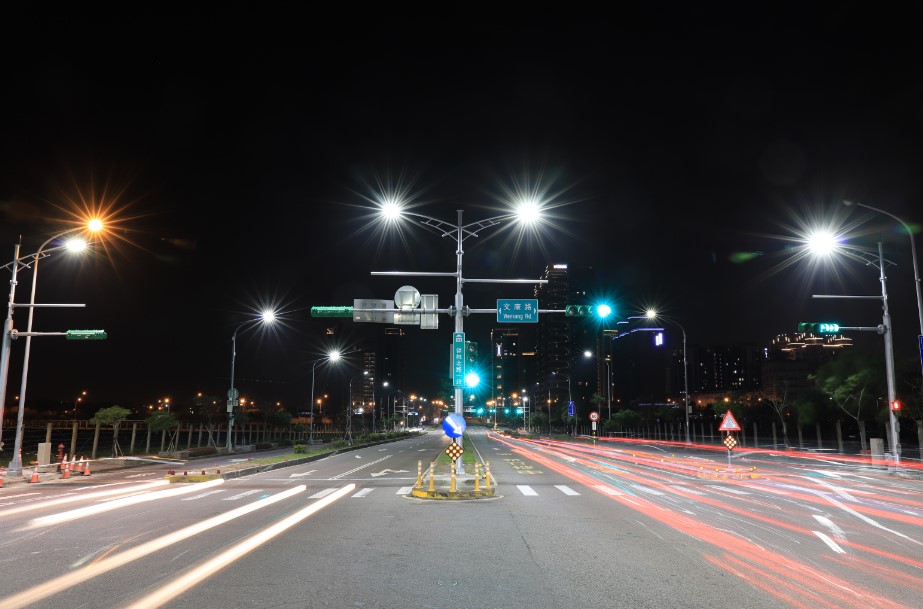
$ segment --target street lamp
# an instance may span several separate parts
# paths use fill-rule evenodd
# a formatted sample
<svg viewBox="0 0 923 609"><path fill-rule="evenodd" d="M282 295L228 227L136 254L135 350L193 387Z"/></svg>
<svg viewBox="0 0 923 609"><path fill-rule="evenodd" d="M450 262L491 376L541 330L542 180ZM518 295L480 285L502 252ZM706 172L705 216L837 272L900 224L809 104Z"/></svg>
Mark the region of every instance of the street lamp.
<svg viewBox="0 0 923 609"><path fill-rule="evenodd" d="M339 361L343 354L338 351L331 351L325 356L311 361L312 365L311 403L310 412L311 421L310 421L309 444L310 445L314 443L314 406L315 400L314 396L315 388L315 368L318 361L325 361L333 363Z"/></svg>
<svg viewBox="0 0 923 609"><path fill-rule="evenodd" d="M238 332L244 327L258 323L266 323L270 324L275 321L275 312L266 310L262 312L258 318L244 321L237 325L232 335L232 353L230 383L227 402L228 424L226 443L226 449L228 453L233 453L232 439L234 416L234 410L238 403L239 392L234 385L234 377L236 357L236 340Z"/></svg>
<svg viewBox="0 0 923 609"><path fill-rule="evenodd" d="M673 324L681 329L683 340L683 355L685 407L685 426L686 444L691 443L689 424L690 426L690 411L688 381L687 356L686 341L686 332L683 326L674 320L663 316L659 316L655 310L651 309L646 312L645 317L651 320L662 320Z"/></svg>
<svg viewBox="0 0 923 609"><path fill-rule="evenodd" d="M456 289L454 305L449 311L454 317L454 332L462 335L464 331L464 318L469 312L464 305L462 289L464 283L520 283L533 285L544 280L516 279L465 279L462 274L463 262L463 243L466 239L479 236L480 231L512 221L517 221L523 226L535 226L541 221L540 207L535 201L529 200L520 202L513 212L465 224L462 223L463 210L457 210L457 220L455 224L419 213L407 211L397 202L389 200L380 204L380 212L384 221L391 223L399 222L403 217L411 217L442 237L454 235L456 243L456 272L373 272L372 275L408 275L454 277L456 281ZM460 416L464 416L464 383L455 383L454 388L455 397L454 412ZM457 459L458 474L464 474L463 459Z"/></svg>
<svg viewBox="0 0 923 609"><path fill-rule="evenodd" d="M70 234L87 230L94 233L99 232L103 227L101 220L93 219L85 226L61 232L42 243L36 252L27 258L32 258L32 281L26 335L23 366L14 447L14 453L7 470L11 475L22 475L22 460L21 453L23 438L23 425L30 353L34 312L36 306L35 299L39 261L54 251L65 249L77 252L85 250L87 246L86 240L80 238L70 239L63 244L45 251L45 247L53 241ZM9 352L8 333L12 333L12 307L17 306L13 302L13 287L11 286L10 306L7 330L4 334L3 355L3 378L0 382L0 422L3 416L9 361ZM13 260L13 266L19 265L20 260ZM29 266L27 262L22 265Z"/></svg>
<svg viewBox="0 0 923 609"><path fill-rule="evenodd" d="M604 358L604 363L606 364L607 376L607 398L608 414L608 418L611 419L611 382L610 363L607 355ZM594 356L591 351L584 351L584 357L590 358Z"/></svg>
<svg viewBox="0 0 923 609"><path fill-rule="evenodd" d="M861 207L877 212L890 217L900 223L904 228L910 238L915 285L920 331L921 366L923 366L923 297L921 297L921 281L918 269L916 252L913 232L907 223L892 213L865 204L844 200L843 204L847 206L851 206L855 205Z"/></svg>
<svg viewBox="0 0 923 609"><path fill-rule="evenodd" d="M838 252L879 270L879 280L881 284L881 296L832 296L836 298L867 298L880 299L882 303L882 323L878 330L884 339L887 389L888 387L889 421L891 432L891 452L895 465L899 465L900 461L899 449L899 428L897 418L894 411L890 406L896 400L896 387L894 365L892 325L889 309L886 283L885 266L886 261L883 257L883 243L878 242L878 255L877 260L865 252L844 246L835 239L825 234L818 234L810 237L807 243L808 249L816 254L823 255Z"/></svg>

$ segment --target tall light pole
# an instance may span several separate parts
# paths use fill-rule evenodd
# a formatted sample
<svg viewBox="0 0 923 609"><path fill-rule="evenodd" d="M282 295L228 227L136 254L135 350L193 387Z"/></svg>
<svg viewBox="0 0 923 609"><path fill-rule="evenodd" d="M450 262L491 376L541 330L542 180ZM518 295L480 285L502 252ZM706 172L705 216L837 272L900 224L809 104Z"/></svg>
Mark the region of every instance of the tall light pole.
<svg viewBox="0 0 923 609"><path fill-rule="evenodd" d="M455 236L456 248L456 271L449 272L373 272L372 275L408 275L454 277L456 284L456 292L451 312L454 317L454 333L464 335L464 318L469 312L464 303L462 289L464 283L516 283L531 284L542 283L544 280L514 279L478 279L464 278L462 273L464 252L463 243L466 239L478 236L481 231L512 221L517 221L524 225L531 225L539 222L540 208L534 201L523 201L513 213L509 213L465 224L462 222L463 210L457 210L457 220L455 224L419 213L407 211L397 202L387 201L381 205L380 212L387 222L397 222L404 216L413 218L442 237ZM455 397L454 412L460 416L464 417L464 382L454 384ZM457 459L456 464L458 474L464 474L463 459Z"/></svg>
<svg viewBox="0 0 923 609"><path fill-rule="evenodd" d="M232 351L230 381L230 387L228 393L227 407L228 419L228 427L226 436L226 450L229 454L233 452L233 446L232 441L234 418L234 410L238 404L239 392L235 387L234 380L236 356L236 340L238 332L243 328L250 325L258 323L267 323L271 324L275 319L275 313L271 311L263 311L258 318L244 321L237 325L232 335Z"/></svg>
<svg viewBox="0 0 923 609"><path fill-rule="evenodd" d="M67 249L73 251L83 251L86 247L86 241L80 238L68 240L64 245L52 248L46 252L45 247L50 243L67 235L88 230L95 233L103 229L102 221L93 220L86 226L61 232L43 242L32 256L32 281L26 335L24 355L14 447L14 453L7 470L10 475L22 475L22 457L21 453L23 438L23 425L31 344L33 319L36 306L35 300L39 261L44 257L54 251L62 249ZM6 380L4 378L3 388L4 392ZM0 408L0 417L4 409Z"/></svg>
<svg viewBox="0 0 923 609"><path fill-rule="evenodd" d="M315 369L317 362L322 361L335 363L344 355L338 351L331 351L324 357L315 359L311 361L312 367L311 395L310 418L309 445L314 444L314 414L315 392Z"/></svg>
<svg viewBox="0 0 923 609"><path fill-rule="evenodd" d="M604 362L606 366L607 376L606 374L607 382L607 398L608 414L608 418L611 419L611 384L610 363L607 355L604 358ZM584 357L589 358L593 358L593 353L589 351L584 351Z"/></svg>
<svg viewBox="0 0 923 609"><path fill-rule="evenodd" d="M879 280L881 284L881 296L833 296L817 295L813 297L852 298L869 298L880 299L882 303L882 323L878 330L882 334L884 339L889 421L891 432L891 453L895 465L900 465L899 444L899 427L897 418L891 406L896 399L896 388L894 364L892 323L889 309L886 282L885 265L886 261L883 256L883 243L877 242L878 254L877 260L866 253L840 244L836 239L826 234L817 234L808 239L808 249L822 255L838 252L842 253L848 257L862 262L868 266L876 267L879 271Z"/></svg>
<svg viewBox="0 0 923 609"><path fill-rule="evenodd" d="M687 356L686 343L686 332L683 326L674 320L670 318L659 316L655 310L652 309L647 311L645 317L652 320L656 319L666 321L679 327L682 333L683 347L683 356L685 407L685 435L687 444L691 443L690 431L689 427L690 423L690 411L688 381Z"/></svg>
<svg viewBox="0 0 923 609"><path fill-rule="evenodd" d="M921 281L918 268L916 251L915 246L914 235L909 225L900 218L893 214L884 210L864 204L856 202L844 200L843 204L847 206L857 206L865 208L890 217L900 223L904 228L910 239L917 305L920 331L918 338L921 360L921 367L923 367L923 296L921 296Z"/></svg>

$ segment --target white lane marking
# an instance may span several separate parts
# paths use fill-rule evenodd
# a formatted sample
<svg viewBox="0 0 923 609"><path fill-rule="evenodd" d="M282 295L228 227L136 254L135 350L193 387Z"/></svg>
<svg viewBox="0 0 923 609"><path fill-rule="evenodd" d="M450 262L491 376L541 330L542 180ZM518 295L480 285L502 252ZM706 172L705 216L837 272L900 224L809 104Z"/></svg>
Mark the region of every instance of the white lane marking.
<svg viewBox="0 0 923 609"><path fill-rule="evenodd" d="M816 535L836 553L845 553L845 550L825 534L819 531L813 531Z"/></svg>
<svg viewBox="0 0 923 609"><path fill-rule="evenodd" d="M214 490L199 494L194 496L181 499L183 501L190 501L199 499L213 494L225 492L222 488L217 490Z"/></svg>
<svg viewBox="0 0 923 609"><path fill-rule="evenodd" d="M381 458L362 465L340 474L336 476L331 477L330 480L335 480L340 479L349 475L355 472L385 460L391 456L387 455ZM361 458L358 454L356 458Z"/></svg>
<svg viewBox="0 0 923 609"><path fill-rule="evenodd" d="M841 479L843 477L839 474L831 471L825 470L820 470L812 469L807 471L812 471L818 474L837 479Z"/></svg>
<svg viewBox="0 0 923 609"><path fill-rule="evenodd" d="M411 493L414 487L412 486L404 486L406 487L402 487L395 493L399 495L404 495L409 494Z"/></svg>
<svg viewBox="0 0 923 609"><path fill-rule="evenodd" d="M517 485L518 490L525 496L536 496L539 494L528 485Z"/></svg>
<svg viewBox="0 0 923 609"><path fill-rule="evenodd" d="M653 489L644 486L639 484L631 484L632 487L639 491L649 494L657 496L663 496L664 494L663 492Z"/></svg>
<svg viewBox="0 0 923 609"><path fill-rule="evenodd" d="M321 491L310 496L309 499L319 499L324 497L336 491L336 488L329 488Z"/></svg>
<svg viewBox="0 0 923 609"><path fill-rule="evenodd" d="M223 500L226 501L236 500L253 494L261 492L262 489L254 489L245 491L232 496L224 498Z"/></svg>
<svg viewBox="0 0 923 609"><path fill-rule="evenodd" d="M363 488L357 492L352 495L352 498L360 498L364 497L370 493L375 489L373 488Z"/></svg>
<svg viewBox="0 0 923 609"><path fill-rule="evenodd" d="M305 476L309 475L315 472L317 470L310 470L310 471L291 474L290 474L289 478L291 478Z"/></svg>
<svg viewBox="0 0 923 609"><path fill-rule="evenodd" d="M833 533L836 538L841 540L845 539L845 534L843 530L834 523L828 518L820 515L813 515L813 517L821 524L829 529Z"/></svg>
<svg viewBox="0 0 923 609"><path fill-rule="evenodd" d="M615 496L619 495L623 495L624 493L609 486L605 485L595 485L594 489L595 488L609 495Z"/></svg>
<svg viewBox="0 0 923 609"><path fill-rule="evenodd" d="M676 485L672 485L674 489L687 493L699 496L705 495L705 493L683 486Z"/></svg>
<svg viewBox="0 0 923 609"><path fill-rule="evenodd" d="M554 486L566 495L571 496L579 496L580 493L565 485L556 485Z"/></svg>

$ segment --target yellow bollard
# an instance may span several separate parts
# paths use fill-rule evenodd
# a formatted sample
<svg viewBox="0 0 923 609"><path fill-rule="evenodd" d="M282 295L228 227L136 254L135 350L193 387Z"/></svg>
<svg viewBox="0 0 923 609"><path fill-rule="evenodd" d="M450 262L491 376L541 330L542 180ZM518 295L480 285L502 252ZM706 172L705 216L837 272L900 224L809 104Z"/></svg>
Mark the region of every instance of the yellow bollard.
<svg viewBox="0 0 923 609"><path fill-rule="evenodd" d="M490 465L489 460L486 464L485 481L485 488L490 490L491 486L491 482Z"/></svg>
<svg viewBox="0 0 923 609"><path fill-rule="evenodd" d="M480 490L480 478L479 473L480 465L476 463L475 468L475 486L474 488L475 492L481 491Z"/></svg>
<svg viewBox="0 0 923 609"><path fill-rule="evenodd" d="M455 493L456 491L456 480L455 463L453 460L453 465L451 475L451 479L450 492Z"/></svg>
<svg viewBox="0 0 923 609"><path fill-rule="evenodd" d="M422 488L422 461L418 459L418 473L416 485L415 487L418 488Z"/></svg>
<svg viewBox="0 0 923 609"><path fill-rule="evenodd" d="M434 480L435 462L431 462L430 470L429 491L434 493L435 489Z"/></svg>

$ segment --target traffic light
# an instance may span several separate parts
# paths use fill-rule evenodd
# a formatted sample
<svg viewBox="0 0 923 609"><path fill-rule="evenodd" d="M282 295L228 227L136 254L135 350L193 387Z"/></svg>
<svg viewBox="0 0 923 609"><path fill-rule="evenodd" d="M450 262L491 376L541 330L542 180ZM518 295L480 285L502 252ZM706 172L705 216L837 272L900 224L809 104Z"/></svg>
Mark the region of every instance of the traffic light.
<svg viewBox="0 0 923 609"><path fill-rule="evenodd" d="M591 317L606 318L612 314L612 309L610 305L606 304L601 304L597 305L565 305L565 313L566 317L571 317L584 318Z"/></svg>
<svg viewBox="0 0 923 609"><path fill-rule="evenodd" d="M104 330L67 330L64 337L68 340L104 340L108 337Z"/></svg>
<svg viewBox="0 0 923 609"><path fill-rule="evenodd" d="M476 366L478 359L478 343L471 341L465 341L465 360L466 364L469 368Z"/></svg>
<svg viewBox="0 0 923 609"><path fill-rule="evenodd" d="M890 405L891 407L891 411L898 412L901 410L901 405L900 401L895 399L895 400L891 401Z"/></svg>
<svg viewBox="0 0 923 609"><path fill-rule="evenodd" d="M839 324L830 322L803 322L798 324L798 331L804 333L835 334L840 332L840 328Z"/></svg>

